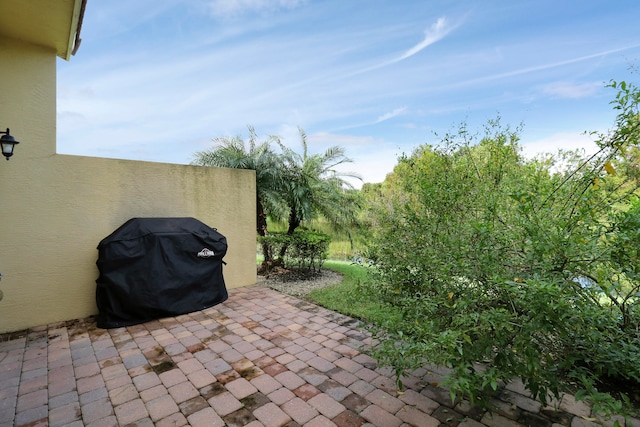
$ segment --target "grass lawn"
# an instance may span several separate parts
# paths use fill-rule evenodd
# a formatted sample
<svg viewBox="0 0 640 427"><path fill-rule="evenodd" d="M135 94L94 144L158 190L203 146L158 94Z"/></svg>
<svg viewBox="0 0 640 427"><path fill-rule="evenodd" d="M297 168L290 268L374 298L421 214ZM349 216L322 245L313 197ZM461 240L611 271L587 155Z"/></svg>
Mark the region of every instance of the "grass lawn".
<svg viewBox="0 0 640 427"><path fill-rule="evenodd" d="M366 267L345 261L328 260L323 264L324 268L338 272L344 276L342 282L337 285L315 290L308 295L308 299L324 307L369 323L378 324L383 324L400 316L400 312L388 306L382 304L375 298L370 290L372 283Z"/></svg>
<svg viewBox="0 0 640 427"><path fill-rule="evenodd" d="M398 309L380 303L369 288L373 283L366 266L354 264L350 261L328 260L323 263L323 268L337 272L344 276L343 280L336 285L312 291L306 298L311 301L326 308L363 321L367 323L381 325L400 319L401 314ZM258 266L262 261L262 255L258 253L257 258Z"/></svg>

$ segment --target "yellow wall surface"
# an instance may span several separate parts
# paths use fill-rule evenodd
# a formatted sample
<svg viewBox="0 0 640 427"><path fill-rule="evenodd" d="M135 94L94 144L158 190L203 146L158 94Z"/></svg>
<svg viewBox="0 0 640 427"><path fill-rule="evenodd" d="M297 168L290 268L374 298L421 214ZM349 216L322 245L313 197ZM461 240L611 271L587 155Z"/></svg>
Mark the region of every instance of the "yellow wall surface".
<svg viewBox="0 0 640 427"><path fill-rule="evenodd" d="M96 266L98 242L132 217L193 217L218 230L227 238L229 249L225 258L224 276L228 289L256 283L255 246L255 173L251 171L96 158L55 154L56 102L56 51L0 37L0 129L11 128L11 134L20 142L9 162L0 157L0 272L4 275L0 283L3 298L0 302L0 333L96 314L95 293L98 271Z"/></svg>

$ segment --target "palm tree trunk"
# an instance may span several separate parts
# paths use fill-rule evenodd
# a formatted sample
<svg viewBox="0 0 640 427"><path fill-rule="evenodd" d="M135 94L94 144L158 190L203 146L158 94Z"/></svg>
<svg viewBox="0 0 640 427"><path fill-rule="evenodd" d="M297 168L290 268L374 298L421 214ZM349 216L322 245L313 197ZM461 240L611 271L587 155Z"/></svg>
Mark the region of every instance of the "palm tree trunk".
<svg viewBox="0 0 640 427"><path fill-rule="evenodd" d="M265 236L267 233L267 220L262 203L260 201L258 197L256 202L257 214L257 234L260 236ZM272 260L271 251L270 245L264 241L262 244L263 257L264 257L263 263L268 263Z"/></svg>
<svg viewBox="0 0 640 427"><path fill-rule="evenodd" d="M288 228L287 235L292 235L299 226L300 226L301 222L294 209L292 208L290 212ZM279 260L283 260L284 257L289 246L285 244L281 247L279 255Z"/></svg>

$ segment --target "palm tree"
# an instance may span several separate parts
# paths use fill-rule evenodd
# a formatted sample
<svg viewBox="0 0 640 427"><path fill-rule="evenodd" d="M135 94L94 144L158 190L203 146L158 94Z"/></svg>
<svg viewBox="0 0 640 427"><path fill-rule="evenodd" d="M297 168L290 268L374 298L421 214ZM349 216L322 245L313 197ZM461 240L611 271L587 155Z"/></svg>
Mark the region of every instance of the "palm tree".
<svg viewBox="0 0 640 427"><path fill-rule="evenodd" d="M243 139L238 136L232 138L226 137L219 137L214 139L215 147L209 150L196 152L192 164L204 166L254 170L256 174L256 214L257 234L264 237L267 233L267 214L273 218L281 218L287 209L283 195L285 185L282 158L272 150L272 143L280 144L278 137L270 136L263 142L259 142L253 127L249 126L248 148ZM269 256L269 250L264 251L265 261Z"/></svg>
<svg viewBox="0 0 640 427"><path fill-rule="evenodd" d="M249 126L248 148L241 137L219 137L214 139L215 147L209 150L195 153L192 163L197 165L241 169L250 169L256 171L256 206L257 234L261 236L267 235L267 217L275 221L283 220L288 217L288 227L287 234L292 234L303 223L322 217L337 231L349 231L352 225L357 223L357 211L360 206L352 185L343 178L354 177L359 179L358 175L336 172L335 167L352 161L344 155L344 148L333 146L321 154L309 155L306 136L303 130L299 128L302 143L303 153L299 154L283 145L278 137L272 136L259 143L254 129ZM263 243L264 262L268 265L273 259L268 243ZM281 149L281 153L275 153L271 147L275 144ZM284 257L285 247L281 249L280 258Z"/></svg>
<svg viewBox="0 0 640 427"><path fill-rule="evenodd" d="M321 154L309 154L306 133L299 127L303 151L302 155L282 146L286 173L288 177L286 181L286 199L289 209L287 234L291 234L303 223L322 217L337 231L349 231L353 225L357 223L356 213L360 207L358 200L354 196L353 187L345 178L351 177L361 179L355 173L341 173L336 170L337 166L351 162L342 147L336 146L331 147Z"/></svg>

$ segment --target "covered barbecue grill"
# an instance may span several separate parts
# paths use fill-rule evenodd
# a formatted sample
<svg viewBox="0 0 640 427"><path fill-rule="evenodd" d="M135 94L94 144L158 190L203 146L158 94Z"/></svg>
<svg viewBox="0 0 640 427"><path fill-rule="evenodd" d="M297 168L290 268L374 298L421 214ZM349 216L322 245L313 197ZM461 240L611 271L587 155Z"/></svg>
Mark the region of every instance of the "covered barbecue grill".
<svg viewBox="0 0 640 427"><path fill-rule="evenodd" d="M137 324L164 317L174 316L204 309L225 301L228 297L223 277L223 259L227 250L226 238L215 229L193 218L132 218L98 244L99 254L97 264L100 273L97 281L96 300L99 311L97 325L102 328L113 328Z"/></svg>

